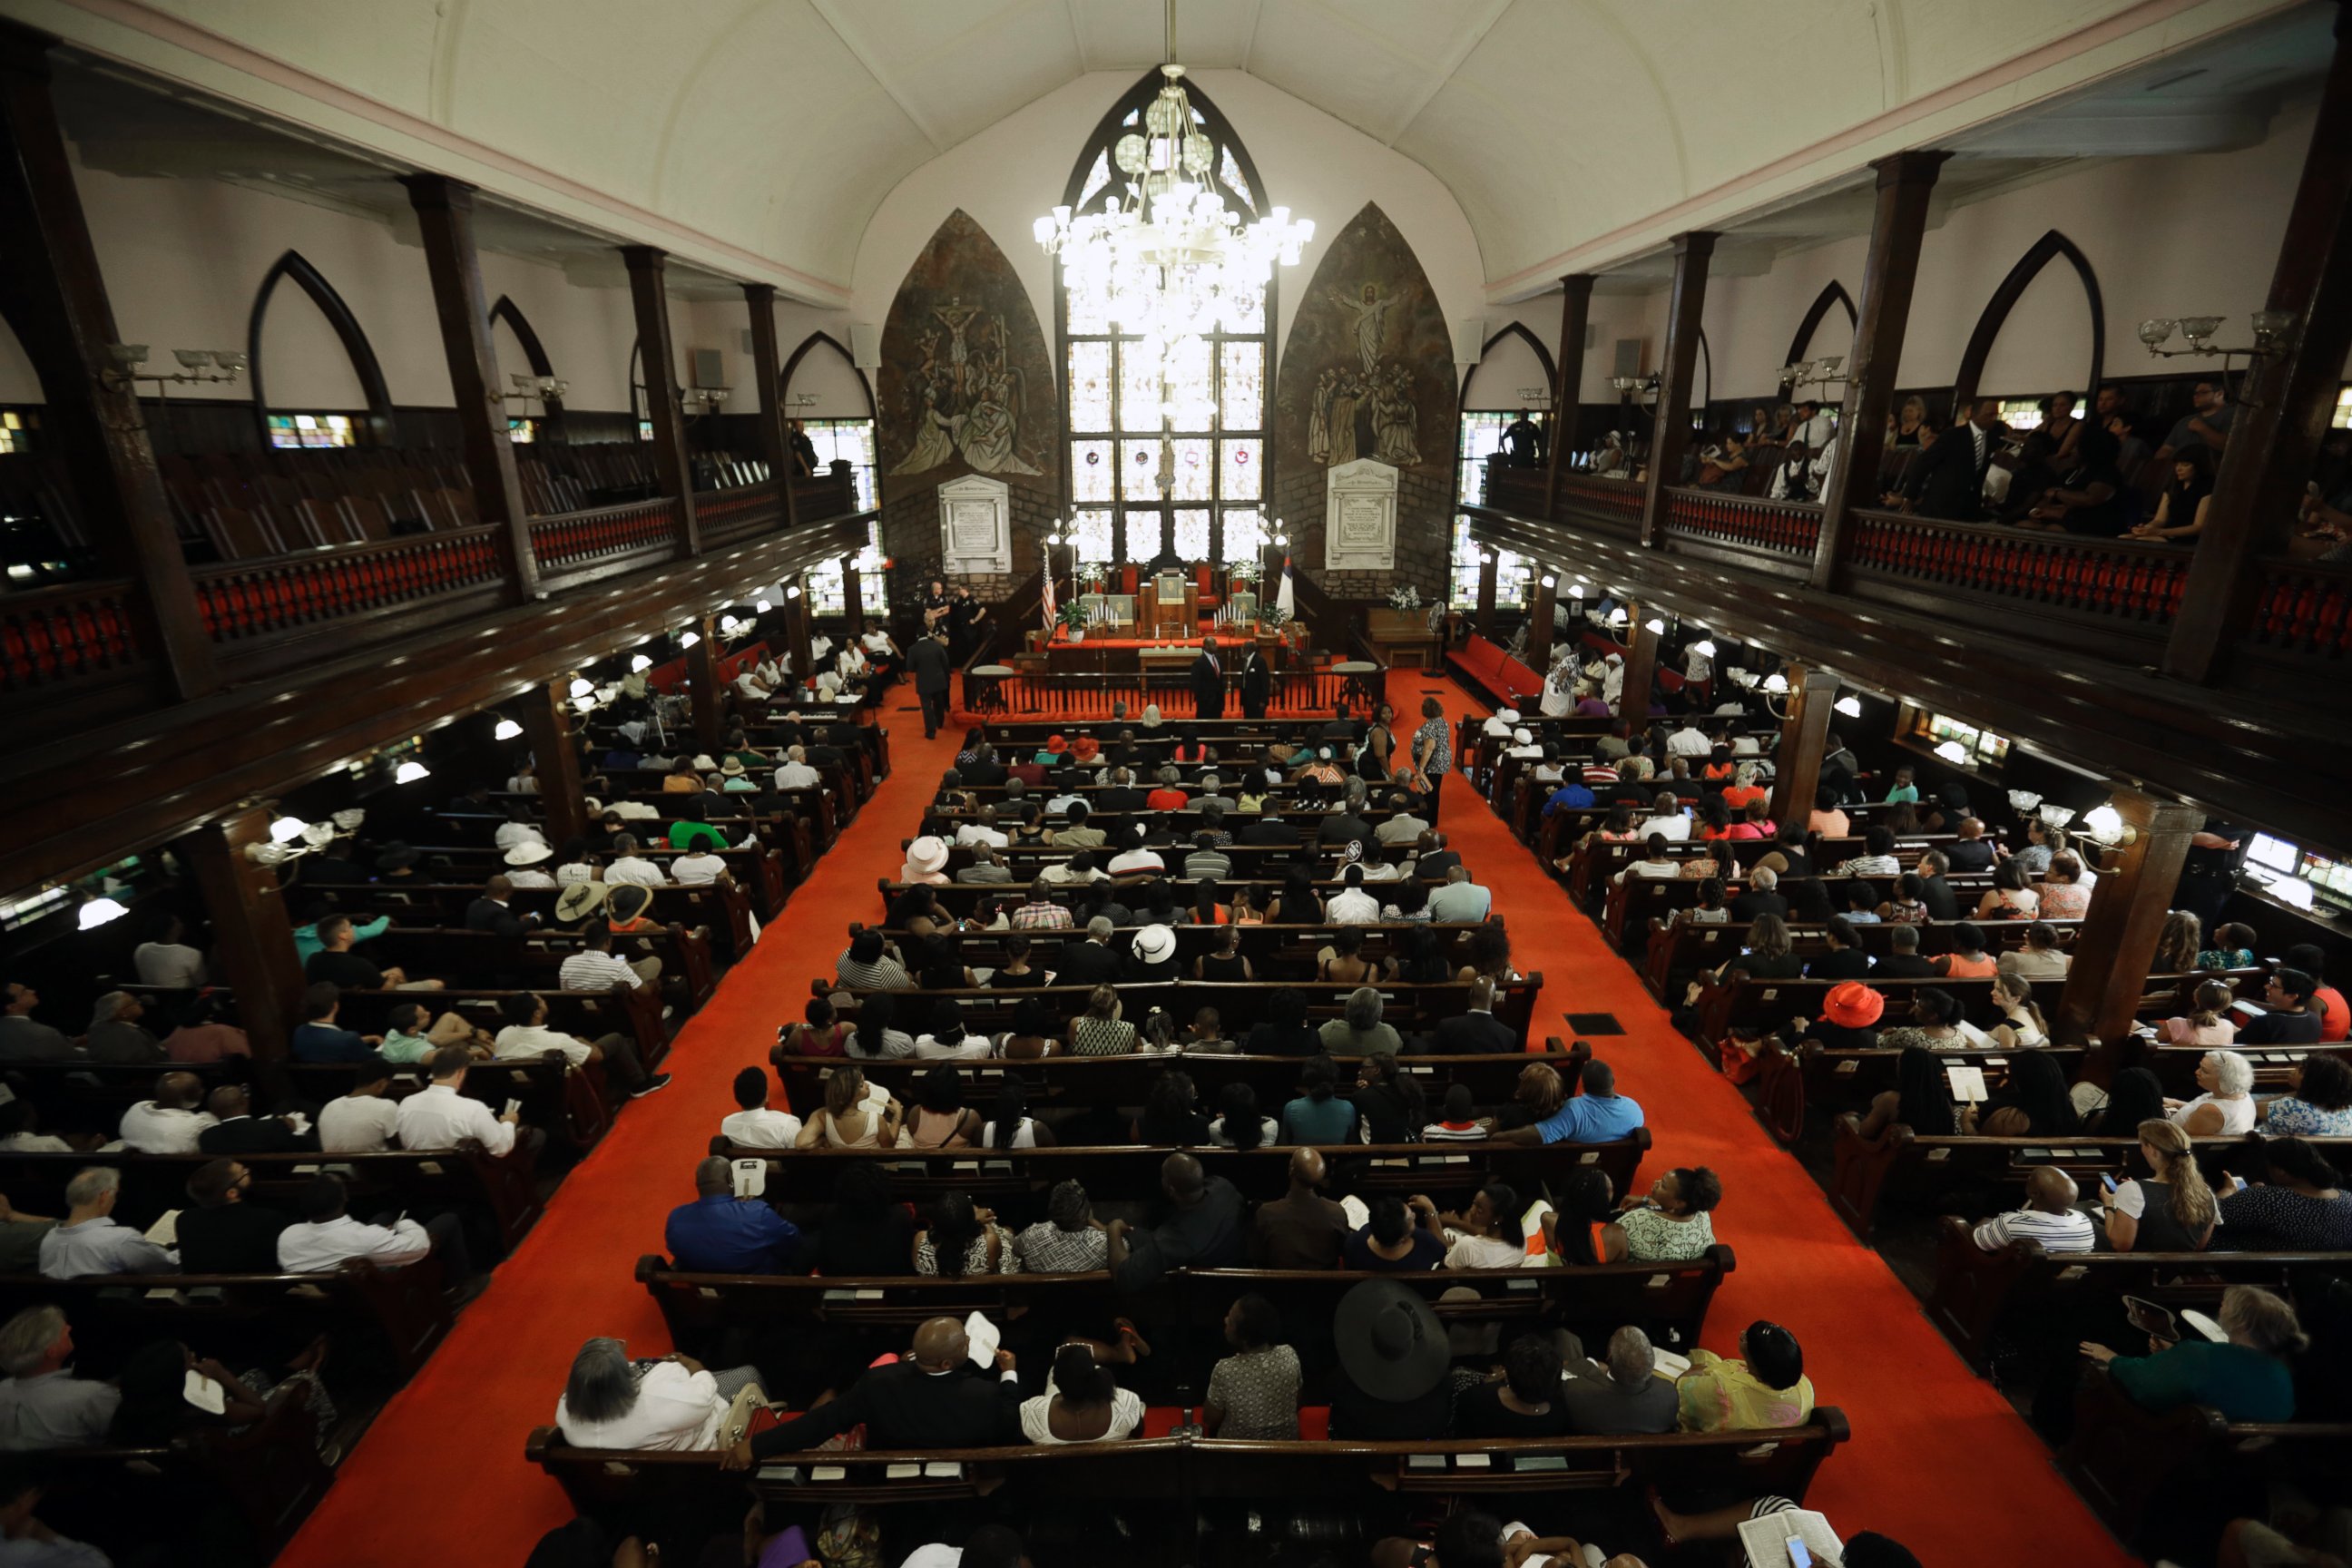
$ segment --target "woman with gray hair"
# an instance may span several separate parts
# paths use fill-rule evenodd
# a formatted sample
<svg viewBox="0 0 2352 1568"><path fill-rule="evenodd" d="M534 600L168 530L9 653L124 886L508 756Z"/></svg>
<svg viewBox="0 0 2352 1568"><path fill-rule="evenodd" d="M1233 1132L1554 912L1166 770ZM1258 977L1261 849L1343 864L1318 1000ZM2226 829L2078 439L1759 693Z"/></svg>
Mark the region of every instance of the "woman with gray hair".
<svg viewBox="0 0 2352 1568"><path fill-rule="evenodd" d="M2146 1409L2160 1412L2186 1405L2209 1405L2232 1423L2284 1423L2294 1418L2294 1378L2289 1360L2310 1345L2291 1304L2258 1286L2231 1286L2221 1299L2218 1326L2225 1338L2192 1337L2175 1342L2150 1335L2150 1354L2144 1357L2121 1355L2102 1344L2084 1342L2081 1353L2105 1366L2122 1390Z"/></svg>
<svg viewBox="0 0 2352 1568"><path fill-rule="evenodd" d="M555 1416L565 1441L577 1447L632 1450L698 1451L730 1447L746 1436L754 1415L767 1405L755 1367L743 1366L715 1373L681 1352L643 1363L632 1362L622 1341L598 1336L586 1341L576 1356Z"/></svg>
<svg viewBox="0 0 2352 1568"><path fill-rule="evenodd" d="M113 990L98 998L86 1040L87 1054L95 1061L137 1064L165 1061L168 1056L158 1038L139 1023L145 1008L139 999L126 992Z"/></svg>
<svg viewBox="0 0 2352 1568"><path fill-rule="evenodd" d="M2251 1059L2234 1050L2209 1051L2200 1061L2194 1080L2202 1092L2187 1102L2168 1098L2165 1101L2168 1118L2194 1136L2240 1136L2252 1130L2258 1110L2251 1092L2255 1079Z"/></svg>
<svg viewBox="0 0 2352 1568"><path fill-rule="evenodd" d="M1403 1045L1395 1028L1382 1020L1382 999L1381 992L1371 986L1361 986L1349 993L1341 1018L1328 1020L1321 1026L1318 1036L1322 1050L1335 1056L1367 1056L1381 1052L1394 1054L1401 1052Z"/></svg>

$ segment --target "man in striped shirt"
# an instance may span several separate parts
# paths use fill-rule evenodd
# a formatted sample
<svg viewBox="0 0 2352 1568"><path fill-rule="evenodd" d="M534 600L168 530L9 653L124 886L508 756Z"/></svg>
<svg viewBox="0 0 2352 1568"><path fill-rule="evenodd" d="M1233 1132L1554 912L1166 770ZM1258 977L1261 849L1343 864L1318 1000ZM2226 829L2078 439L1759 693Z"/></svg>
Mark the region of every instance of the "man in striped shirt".
<svg viewBox="0 0 2352 1568"><path fill-rule="evenodd" d="M2037 1168L2027 1180L2025 1206L1980 1224L1972 1233L1976 1244L1985 1251L1996 1251L2014 1241L2032 1239L2051 1254L2093 1251L2096 1234L2089 1215L2074 1206L2079 1192L2074 1182L2063 1171L2051 1165Z"/></svg>

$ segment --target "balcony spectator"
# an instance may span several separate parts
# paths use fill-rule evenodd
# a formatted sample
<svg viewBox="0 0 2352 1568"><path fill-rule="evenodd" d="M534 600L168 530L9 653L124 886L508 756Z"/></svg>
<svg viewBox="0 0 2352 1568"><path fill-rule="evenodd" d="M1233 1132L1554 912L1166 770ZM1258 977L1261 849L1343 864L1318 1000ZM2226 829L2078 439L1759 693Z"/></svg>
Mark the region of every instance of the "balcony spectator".
<svg viewBox="0 0 2352 1568"><path fill-rule="evenodd" d="M2204 446L2191 444L2174 453L2170 477L2151 517L2129 531L2127 538L2194 543L2206 525L2213 489L2210 457Z"/></svg>
<svg viewBox="0 0 2352 1568"><path fill-rule="evenodd" d="M2217 456L2225 450L2234 422L2238 405L2229 401L2226 383L2219 376L2206 375L2198 377L2191 389L2191 410L2174 425L2155 454L2159 460L2169 459L2191 446L2200 446Z"/></svg>
<svg viewBox="0 0 2352 1568"><path fill-rule="evenodd" d="M251 1058L251 1046L245 1031L220 1020L226 999L218 994L202 991L180 1010L173 1031L162 1041L165 1057L173 1063L194 1066L214 1063L231 1057Z"/></svg>
<svg viewBox="0 0 2352 1568"><path fill-rule="evenodd" d="M159 988L192 990L205 984L205 973L202 952L184 942L184 927L178 916L165 915L155 922L149 940L132 950L132 963L142 984Z"/></svg>
<svg viewBox="0 0 2352 1568"><path fill-rule="evenodd" d="M138 1152L154 1154L190 1153L198 1152L200 1135L216 1124L216 1118L199 1109L204 1094L203 1082L193 1073L173 1070L158 1079L153 1099L135 1104L125 1112L119 1126L122 1143Z"/></svg>

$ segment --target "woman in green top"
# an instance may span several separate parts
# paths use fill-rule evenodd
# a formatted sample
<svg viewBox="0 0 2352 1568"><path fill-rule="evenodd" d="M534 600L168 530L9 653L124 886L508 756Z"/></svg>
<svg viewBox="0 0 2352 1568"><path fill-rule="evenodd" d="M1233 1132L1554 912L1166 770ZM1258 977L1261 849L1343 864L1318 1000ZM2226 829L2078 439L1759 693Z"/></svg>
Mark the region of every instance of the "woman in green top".
<svg viewBox="0 0 2352 1568"><path fill-rule="evenodd" d="M2294 1378L2287 1358L2308 1347L2292 1305L2257 1286L2233 1286L2223 1296L2218 1321L2229 1338L2223 1342L2195 1341L2174 1344L2151 1338L2152 1353L2145 1357L2123 1356L2103 1345L2084 1342L2081 1352L2105 1366L2123 1390L2143 1407L2159 1412L2188 1404L2212 1406L2230 1423L2280 1423L2293 1420L2294 1409Z"/></svg>

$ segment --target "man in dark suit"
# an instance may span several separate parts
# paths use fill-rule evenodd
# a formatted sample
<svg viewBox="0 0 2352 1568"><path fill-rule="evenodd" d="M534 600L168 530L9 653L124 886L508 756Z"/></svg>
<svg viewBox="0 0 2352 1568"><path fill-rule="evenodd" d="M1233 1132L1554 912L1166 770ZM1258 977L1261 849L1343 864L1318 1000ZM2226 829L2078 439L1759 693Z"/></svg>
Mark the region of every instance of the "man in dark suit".
<svg viewBox="0 0 2352 1568"><path fill-rule="evenodd" d="M1225 689L1223 672L1218 656L1218 644L1213 637L1204 640L1202 651L1192 667L1190 679L1196 703L1196 710L1199 718L1213 720L1223 718Z"/></svg>
<svg viewBox="0 0 2352 1568"><path fill-rule="evenodd" d="M939 729L946 722L952 663L945 633L939 632L918 638L908 656L921 708L927 739L935 738Z"/></svg>
<svg viewBox="0 0 2352 1568"><path fill-rule="evenodd" d="M1463 864L1460 855L1447 847L1446 837L1433 830L1422 835L1416 846L1417 851L1413 873L1415 879L1425 882L1443 883L1452 869Z"/></svg>
<svg viewBox="0 0 2352 1568"><path fill-rule="evenodd" d="M1912 462L1898 496L1888 498L1906 512L1948 521L1975 521L1981 518L1983 480L1997 446L1999 403L1991 399L1978 399L1969 418L1954 426Z"/></svg>
<svg viewBox="0 0 2352 1568"><path fill-rule="evenodd" d="M1958 895L1944 878L1949 868L1949 860L1941 849L1932 849L1923 853L1917 864L1917 872L1921 879L1921 899L1933 921L1951 921L1960 918Z"/></svg>
<svg viewBox="0 0 2352 1568"><path fill-rule="evenodd" d="M1491 978L1482 976L1473 983L1466 1013L1440 1020L1432 1048L1438 1054L1458 1055L1517 1053L1525 1050L1524 1042L1517 1032L1495 1018L1491 1011L1495 988Z"/></svg>
<svg viewBox="0 0 2352 1568"><path fill-rule="evenodd" d="M485 884L485 894L469 904L466 918L466 929L515 938L523 935L527 921L511 910L511 900L514 889L510 879L500 874L490 877Z"/></svg>
<svg viewBox="0 0 2352 1568"><path fill-rule="evenodd" d="M1785 920L1790 912L1789 899L1777 891L1778 875L1769 868L1759 867L1751 873L1750 889L1734 898L1730 906L1731 921L1742 922L1751 921L1761 914L1770 914Z"/></svg>
<svg viewBox="0 0 2352 1568"><path fill-rule="evenodd" d="M1254 638L1250 643L1242 667L1240 679L1241 699L1244 716L1253 719L1265 718L1270 699L1271 668Z"/></svg>
<svg viewBox="0 0 2352 1568"><path fill-rule="evenodd" d="M1001 787L1007 776L1006 767L992 747L984 743L978 755L960 770L962 784L975 787Z"/></svg>
<svg viewBox="0 0 2352 1568"><path fill-rule="evenodd" d="M1096 793L1096 807L1098 815L1118 815L1145 812L1147 792L1134 785L1130 770L1123 765L1111 770L1108 784Z"/></svg>
<svg viewBox="0 0 2352 1568"><path fill-rule="evenodd" d="M1086 940L1065 942L1050 963L1059 985L1088 985L1115 983L1119 977L1121 967L1120 954L1108 943L1114 929L1114 921L1107 915L1088 918Z"/></svg>
<svg viewBox="0 0 2352 1568"><path fill-rule="evenodd" d="M277 1240L293 1220L284 1213L244 1201L252 1181L247 1168L236 1161L221 1158L201 1167L188 1179L187 1191L194 1204L180 1213L177 1240L184 1271L191 1274L278 1273Z"/></svg>
<svg viewBox="0 0 2352 1568"><path fill-rule="evenodd" d="M213 1090L207 1100L207 1110L219 1121L200 1133L197 1145L205 1154L225 1155L297 1152L319 1147L315 1134L298 1134L290 1122L279 1117L254 1117L248 1091L239 1086L224 1086Z"/></svg>
<svg viewBox="0 0 2352 1568"><path fill-rule="evenodd" d="M1243 831L1240 841L1244 845L1281 847L1295 846L1299 842L1299 831L1286 816L1265 815Z"/></svg>
<svg viewBox="0 0 2352 1568"><path fill-rule="evenodd" d="M993 1377L976 1375L969 1365L969 1340L961 1321L942 1316L921 1323L901 1362L866 1371L842 1397L733 1446L721 1459L721 1468L742 1469L776 1454L810 1448L862 1423L866 1426L867 1447L885 1449L978 1447L1020 1443L1019 1406L1022 1395L1011 1351L998 1350Z"/></svg>

